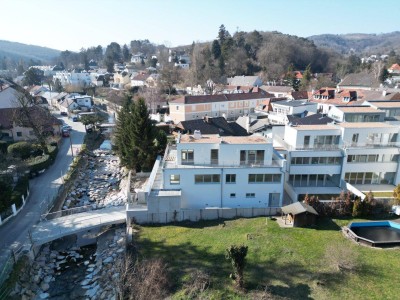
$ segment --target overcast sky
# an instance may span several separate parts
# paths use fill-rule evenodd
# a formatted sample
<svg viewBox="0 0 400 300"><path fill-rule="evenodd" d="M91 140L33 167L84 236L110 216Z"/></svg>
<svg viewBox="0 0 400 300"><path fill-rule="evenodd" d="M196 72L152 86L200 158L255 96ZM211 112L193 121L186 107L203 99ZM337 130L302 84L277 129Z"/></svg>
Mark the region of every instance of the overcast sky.
<svg viewBox="0 0 400 300"><path fill-rule="evenodd" d="M219 26L223 23L231 34L237 31L275 31L305 37L312 35L326 33L340 34L347 33L384 33L400 30L400 9L399 0L250 0L242 1L232 0L70 0L0 0L0 39L48 47L60 50L74 50L100 45L105 46L112 42L123 44L135 39L148 39L152 42L169 46L190 44L194 41L209 41L216 38Z"/></svg>

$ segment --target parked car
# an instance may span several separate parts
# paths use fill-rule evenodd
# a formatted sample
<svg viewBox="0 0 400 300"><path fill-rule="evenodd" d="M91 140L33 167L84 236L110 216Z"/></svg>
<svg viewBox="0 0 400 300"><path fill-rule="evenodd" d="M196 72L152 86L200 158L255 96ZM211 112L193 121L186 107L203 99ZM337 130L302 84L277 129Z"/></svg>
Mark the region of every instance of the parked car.
<svg viewBox="0 0 400 300"><path fill-rule="evenodd" d="M71 131L72 129L73 128L69 125L63 125L62 127L62 131L63 130Z"/></svg>
<svg viewBox="0 0 400 300"><path fill-rule="evenodd" d="M70 134L69 130L62 130L62 136L65 137L69 137L70 135Z"/></svg>
<svg viewBox="0 0 400 300"><path fill-rule="evenodd" d="M76 116L72 117L72 121L75 122L79 121L78 120L78 118L79 117Z"/></svg>
<svg viewBox="0 0 400 300"><path fill-rule="evenodd" d="M67 116L69 114L66 112L61 112L60 114L63 116Z"/></svg>

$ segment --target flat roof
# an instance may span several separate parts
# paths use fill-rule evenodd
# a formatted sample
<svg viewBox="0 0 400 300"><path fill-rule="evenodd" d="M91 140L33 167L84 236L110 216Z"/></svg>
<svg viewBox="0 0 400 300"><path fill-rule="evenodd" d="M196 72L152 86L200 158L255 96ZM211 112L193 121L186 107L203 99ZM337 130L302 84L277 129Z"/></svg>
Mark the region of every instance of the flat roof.
<svg viewBox="0 0 400 300"><path fill-rule="evenodd" d="M275 105L280 105L292 107L296 107L312 105L316 105L317 103L305 101L306 100L285 100L281 101L273 102L270 104Z"/></svg>
<svg viewBox="0 0 400 300"><path fill-rule="evenodd" d="M344 112L351 113L378 113L376 112L384 113L384 112L375 108L368 106L348 106L344 107L338 107L336 108Z"/></svg>
<svg viewBox="0 0 400 300"><path fill-rule="evenodd" d="M400 108L400 101L390 101L386 102L378 101L374 102L370 101L369 103L374 106L380 108Z"/></svg>
<svg viewBox="0 0 400 300"><path fill-rule="evenodd" d="M217 143L234 144L263 144L270 143L270 140L262 136L229 136L209 135L201 135L201 139L195 139L193 135L189 135L181 135L180 139L180 143L202 143L213 144Z"/></svg>
<svg viewBox="0 0 400 300"><path fill-rule="evenodd" d="M291 126L296 130L321 130L334 129L338 129L338 127L332 124L321 124L319 125L301 125Z"/></svg>
<svg viewBox="0 0 400 300"><path fill-rule="evenodd" d="M337 125L344 128L395 128L397 127L386 123L380 122L344 122L346 123L341 123Z"/></svg>

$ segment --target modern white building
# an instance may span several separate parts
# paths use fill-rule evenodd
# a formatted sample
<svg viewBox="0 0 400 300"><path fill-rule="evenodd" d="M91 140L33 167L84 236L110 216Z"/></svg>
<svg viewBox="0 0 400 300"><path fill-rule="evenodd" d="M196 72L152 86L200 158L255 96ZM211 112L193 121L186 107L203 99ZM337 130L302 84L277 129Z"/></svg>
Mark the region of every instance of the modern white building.
<svg viewBox="0 0 400 300"><path fill-rule="evenodd" d="M68 86L66 85L79 86L90 86L91 84L91 78L90 73L86 72L79 73L71 72L57 72L53 77L53 81L57 80L56 79L60 80L61 83L63 87Z"/></svg>
<svg viewBox="0 0 400 300"><path fill-rule="evenodd" d="M305 194L324 196L321 195L337 195L343 190L352 190L366 191L378 189L385 185L388 190L393 190L394 186L400 183L399 170L399 144L398 135L400 127L380 122L345 122L340 124L286 126L273 128L274 147L287 159L285 182L285 191L294 200L301 200Z"/></svg>
<svg viewBox="0 0 400 300"><path fill-rule="evenodd" d="M261 136L250 136L240 137L212 135L202 135L199 131L192 135L182 135L178 137L176 146L168 148L164 158L153 172L158 174L154 182L148 190L143 199L138 199L147 202L149 212L162 212L161 208L166 202L160 194L175 195L174 199L168 203L168 208L164 207L164 211L192 209L223 208L258 208L281 207L283 199L283 182L285 161L273 148L271 140Z"/></svg>
<svg viewBox="0 0 400 300"><path fill-rule="evenodd" d="M317 113L317 107L318 107L317 103L301 100L285 100L281 101L271 102L272 111L268 112L268 119L271 124L282 124L280 125L286 124L289 122L287 118L288 115L293 115L303 117L310 113Z"/></svg>

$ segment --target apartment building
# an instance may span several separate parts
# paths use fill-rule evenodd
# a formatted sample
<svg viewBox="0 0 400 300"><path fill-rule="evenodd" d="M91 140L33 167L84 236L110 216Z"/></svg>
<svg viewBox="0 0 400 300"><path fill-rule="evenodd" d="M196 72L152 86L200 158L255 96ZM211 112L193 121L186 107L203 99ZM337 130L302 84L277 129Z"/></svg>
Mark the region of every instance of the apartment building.
<svg viewBox="0 0 400 300"><path fill-rule="evenodd" d="M175 124L177 124L182 121L197 119L201 119L208 116L211 117L218 117L222 116L229 120L235 120L237 117L254 112L254 109L264 101L274 96L262 91L257 91L259 92L245 93L208 95L185 96L169 102L170 115Z"/></svg>
<svg viewBox="0 0 400 300"><path fill-rule="evenodd" d="M274 145L287 160L285 179L285 190L293 200L301 200L305 194L326 195L336 195L349 188L348 184L361 191L370 190L375 186L385 184L393 187L400 182L398 170L399 166L398 133L400 127L380 122L344 122L346 123L319 125L299 125L276 128L273 132Z"/></svg>
<svg viewBox="0 0 400 300"><path fill-rule="evenodd" d="M157 207L156 212L165 203L160 194L174 195L173 201L170 198L169 208L164 210L170 211L173 206L175 210L184 209L230 208L259 208L278 207L282 206L283 196L283 173L285 161L273 148L271 140L261 136L233 136L205 135L197 132L193 135L183 135L179 136L175 147L168 147L166 154L156 171L159 179L155 180L149 193L147 201L149 211L153 211Z"/></svg>

